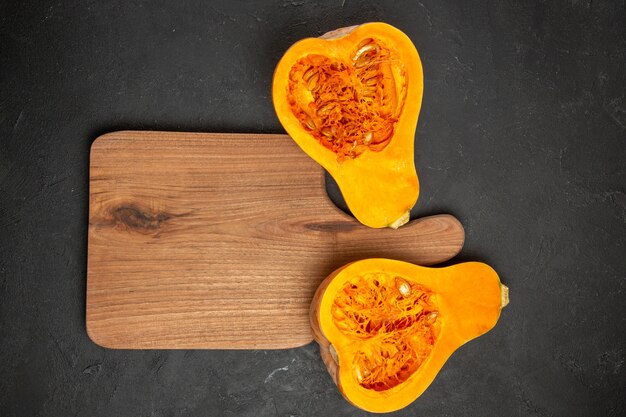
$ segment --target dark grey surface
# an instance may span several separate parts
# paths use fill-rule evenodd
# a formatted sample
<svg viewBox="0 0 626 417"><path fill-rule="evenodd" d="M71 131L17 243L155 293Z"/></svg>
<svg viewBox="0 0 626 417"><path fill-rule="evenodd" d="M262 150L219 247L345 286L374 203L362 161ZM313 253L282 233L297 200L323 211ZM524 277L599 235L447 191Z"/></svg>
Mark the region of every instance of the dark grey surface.
<svg viewBox="0 0 626 417"><path fill-rule="evenodd" d="M271 103L270 86L274 66L283 52L296 40L342 26L373 20L387 21L408 33L421 53L425 74L425 96L416 139L416 161L423 190L413 216L446 212L457 215L466 227L467 243L459 259L490 262L510 288L512 301L494 330L456 351L427 392L397 416L617 416L626 414L626 138L624 1L480 1L308 2L291 0L274 2L142 1L86 2L1 2L0 17L0 416L366 416L345 402L332 384L313 344L299 349L279 351L111 351L92 344L84 330L89 145L98 134L119 129L161 129L187 131L282 132ZM336 188L330 183L330 193L337 200Z"/></svg>

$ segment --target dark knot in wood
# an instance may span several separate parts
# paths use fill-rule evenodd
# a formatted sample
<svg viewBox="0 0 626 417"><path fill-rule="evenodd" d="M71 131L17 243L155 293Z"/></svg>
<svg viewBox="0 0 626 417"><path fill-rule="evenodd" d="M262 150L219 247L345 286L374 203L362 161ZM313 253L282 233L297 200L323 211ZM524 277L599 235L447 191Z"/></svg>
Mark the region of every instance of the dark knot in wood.
<svg viewBox="0 0 626 417"><path fill-rule="evenodd" d="M168 213L163 212L154 214L148 213L133 205L125 205L114 208L111 215L117 224L122 224L130 228L138 231L149 232L157 230L162 226L162 224L174 216Z"/></svg>

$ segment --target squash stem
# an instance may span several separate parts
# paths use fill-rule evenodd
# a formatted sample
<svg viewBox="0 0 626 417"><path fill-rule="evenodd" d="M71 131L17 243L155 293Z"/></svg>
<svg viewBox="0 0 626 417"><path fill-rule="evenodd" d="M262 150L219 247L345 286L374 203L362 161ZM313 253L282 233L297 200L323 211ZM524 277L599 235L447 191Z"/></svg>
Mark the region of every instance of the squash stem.
<svg viewBox="0 0 626 417"><path fill-rule="evenodd" d="M509 289L507 286L503 285L501 285L501 308L502 308L506 307L509 303Z"/></svg>
<svg viewBox="0 0 626 417"><path fill-rule="evenodd" d="M397 229L408 222L410 219L410 211L407 211L399 218L388 226L393 229Z"/></svg>

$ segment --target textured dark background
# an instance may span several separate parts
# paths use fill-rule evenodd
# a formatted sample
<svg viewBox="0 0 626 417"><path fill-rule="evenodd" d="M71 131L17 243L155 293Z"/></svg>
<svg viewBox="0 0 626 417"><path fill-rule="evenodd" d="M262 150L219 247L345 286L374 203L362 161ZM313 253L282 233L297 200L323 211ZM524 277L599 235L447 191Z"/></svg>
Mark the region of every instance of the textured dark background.
<svg viewBox="0 0 626 417"><path fill-rule="evenodd" d="M623 416L626 412L626 200L625 1L371 1L337 0L332 2L276 1L73 1L1 2L0 15L0 416L366 416L345 402L332 383L313 345L286 351L117 351L101 349L87 338L84 323L89 145L99 134L120 129L155 129L214 132L283 132L271 104L270 87L274 64L293 41L339 27L367 21L386 21L407 32L421 53L425 74L425 96L416 137L416 161L423 189L413 216L446 212L456 215L466 227L467 244L458 260L481 260L493 265L511 290L511 302L493 331L456 351L427 392L397 416ZM330 194L338 201L336 186L329 184Z"/></svg>

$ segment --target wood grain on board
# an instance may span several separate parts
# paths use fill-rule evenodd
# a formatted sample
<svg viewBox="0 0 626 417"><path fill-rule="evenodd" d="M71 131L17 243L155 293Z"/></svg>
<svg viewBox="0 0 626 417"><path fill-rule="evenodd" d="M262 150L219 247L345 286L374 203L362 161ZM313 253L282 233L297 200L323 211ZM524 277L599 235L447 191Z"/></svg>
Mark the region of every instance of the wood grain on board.
<svg viewBox="0 0 626 417"><path fill-rule="evenodd" d="M105 347L140 349L200 348L265 349L297 347L312 341L308 317L309 304L319 283L333 270L351 261L373 257L387 257L423 264L432 264L450 259L460 251L464 240L463 228L454 217L447 215L432 216L413 221L397 230L367 228L336 208L326 195L323 170L297 147L287 135L217 134L124 131L104 135L94 142L91 152L86 330L93 341Z"/></svg>

